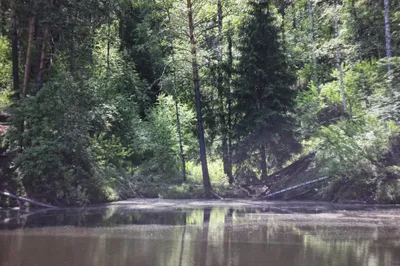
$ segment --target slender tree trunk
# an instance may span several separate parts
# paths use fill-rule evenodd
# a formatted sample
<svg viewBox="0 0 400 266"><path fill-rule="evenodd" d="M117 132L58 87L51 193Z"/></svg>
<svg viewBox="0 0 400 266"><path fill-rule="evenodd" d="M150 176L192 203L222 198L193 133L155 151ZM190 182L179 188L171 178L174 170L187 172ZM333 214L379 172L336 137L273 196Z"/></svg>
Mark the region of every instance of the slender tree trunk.
<svg viewBox="0 0 400 266"><path fill-rule="evenodd" d="M392 57L391 42L391 38L390 19L390 4L389 0L384 0L384 8L385 28L385 32L386 52L386 58L390 60ZM389 61L388 67L388 79L389 89L391 89L391 87L393 76L393 70L392 65Z"/></svg>
<svg viewBox="0 0 400 266"><path fill-rule="evenodd" d="M282 30L282 39L283 49L286 50L286 42L285 27L285 10L283 10L282 17L281 32Z"/></svg>
<svg viewBox="0 0 400 266"><path fill-rule="evenodd" d="M204 131L202 118L201 103L201 96L200 89L198 68L197 55L197 49L196 42L194 34L194 28L193 15L192 4L191 0L187 0L188 24L191 49L192 59L193 81L194 87L195 99L197 120L198 126L197 130L200 149L200 156L202 168L203 176L203 184L206 197L212 197L212 189L209 174L207 162L205 142L204 135Z"/></svg>
<svg viewBox="0 0 400 266"><path fill-rule="evenodd" d="M353 17L354 23L353 21L354 27L355 34L354 32L355 38L355 42L357 46L357 55L358 59L361 59L361 55L359 50L360 48L360 35L359 28L358 23L359 25L357 11L355 5L355 0L352 0L351 3L351 9Z"/></svg>
<svg viewBox="0 0 400 266"><path fill-rule="evenodd" d="M25 64L25 68L23 84L23 88L22 97L24 98L26 97L28 92L30 79L31 69L31 60L33 41L34 37L35 25L35 18L33 15L30 19L29 26L29 34L27 48Z"/></svg>
<svg viewBox="0 0 400 266"><path fill-rule="evenodd" d="M34 64L35 80L36 90L37 92L40 88L40 70L41 56L41 52L44 40L43 31L38 25L37 27L36 32L35 56ZM38 23L39 19L37 15L36 20L37 24L40 24Z"/></svg>
<svg viewBox="0 0 400 266"><path fill-rule="evenodd" d="M232 166L233 162L232 153L233 152L232 147L232 107L231 86L232 78L233 60L233 56L232 47L233 49L232 38L231 26L229 23L228 28L229 26L228 37L228 69L229 67L228 74L228 83L229 83L227 87L227 109L228 107L227 116L227 120L228 142L228 166L227 173L229 180L229 184L233 184L234 180L232 170Z"/></svg>
<svg viewBox="0 0 400 266"><path fill-rule="evenodd" d="M44 10L44 6L45 4L41 2L38 3L37 11L35 16L36 20L36 28L35 32L36 32L35 52L34 67L35 85L36 89L35 92L39 91L40 87L40 72L41 54L42 48L44 41L44 31L41 27L41 22L43 19Z"/></svg>
<svg viewBox="0 0 400 266"><path fill-rule="evenodd" d="M351 12L353 17L354 33L354 38L356 45L356 60L358 61L362 60L363 56L363 54L361 48L361 39L360 34L359 21L357 11L355 4L356 0L352 0L351 3ZM363 95L363 99L362 99L365 103L367 108L369 108L368 95L364 93ZM361 75L361 80L365 80L364 75L365 77L365 73L363 71L359 74ZM350 110L350 113L352 113L352 110Z"/></svg>
<svg viewBox="0 0 400 266"><path fill-rule="evenodd" d="M281 5L279 11L282 17L281 29L283 49L285 50L286 46L285 26L285 17L286 13L285 6L285 1L283 0L281 0Z"/></svg>
<svg viewBox="0 0 400 266"><path fill-rule="evenodd" d="M297 27L296 14L295 1L293 0L291 2L292 8L293 18L292 25L293 23L293 28L296 29Z"/></svg>
<svg viewBox="0 0 400 266"><path fill-rule="evenodd" d="M46 41L48 37L48 29L47 26L44 30L44 34L43 36L44 40L42 46L41 53L39 71L38 82L39 86L38 84L39 89L42 87L43 83L44 72L46 67L47 50L46 49Z"/></svg>
<svg viewBox="0 0 400 266"><path fill-rule="evenodd" d="M227 176L230 183L232 178L229 163L229 153L228 147L227 126L226 122L225 101L224 97L227 89L224 89L222 72L223 52L222 44L223 42L223 36L222 32L223 24L223 13L222 4L221 0L218 0L217 6L218 28L218 56L217 79L217 87L219 95L220 105L220 120L221 126L222 144L223 162L224 172Z"/></svg>
<svg viewBox="0 0 400 266"><path fill-rule="evenodd" d="M226 130L225 115L224 100L224 96L223 79L221 70L223 57L222 40L222 28L223 26L222 11L223 13L221 0L218 0L217 5L218 28L217 45L217 49L218 53L217 57L218 59L217 74L217 87L220 104L219 113L221 126L222 144L223 153L224 171L226 170L227 149Z"/></svg>
<svg viewBox="0 0 400 266"><path fill-rule="evenodd" d="M178 135L180 157L181 157L182 176L184 183L186 180L186 167L185 156L183 148L183 143L182 139L181 126L179 108L179 103L177 97L177 92L176 85L174 85L174 97L176 112L176 119ZM175 73L174 75L174 80L176 80ZM176 81L173 82L176 84Z"/></svg>
<svg viewBox="0 0 400 266"><path fill-rule="evenodd" d="M267 179L268 175L267 171L266 154L266 150L264 145L261 145L260 150L260 157L261 163L260 161L261 175L261 180L265 181Z"/></svg>
<svg viewBox="0 0 400 266"><path fill-rule="evenodd" d="M391 45L391 39L390 20L390 7L389 0L384 0L385 18L385 28L386 46L386 56L389 60L392 56ZM392 67L390 66L389 66L390 68Z"/></svg>
<svg viewBox="0 0 400 266"><path fill-rule="evenodd" d="M38 89L40 89L41 88L43 84L44 72L46 68L46 61L48 58L47 51L46 42L49 37L50 32L49 27L48 25L44 27L43 34L43 40L41 52L40 62L40 66L38 78ZM47 5L51 6L55 4L55 0L47 0ZM51 60L50 58L50 62L51 64Z"/></svg>
<svg viewBox="0 0 400 266"><path fill-rule="evenodd" d="M220 99L221 108L220 112L224 112L220 114L221 131L222 135L222 144L223 162L224 172L227 176L229 181L230 180L229 171L229 153L228 148L227 129L225 112L225 108L221 105L225 104L224 97L223 95L220 95L219 99Z"/></svg>
<svg viewBox="0 0 400 266"><path fill-rule="evenodd" d="M107 50L106 61L107 65L106 72L106 76L107 80L109 80L110 72L110 50L111 40L110 42L111 34L110 36L111 30L111 24L110 19L109 17L108 21L107 44Z"/></svg>
<svg viewBox="0 0 400 266"><path fill-rule="evenodd" d="M223 51L222 45L223 39L222 35L223 21L223 9L221 0L218 0L217 4L217 8L218 26L218 60L220 64L222 63Z"/></svg>
<svg viewBox="0 0 400 266"><path fill-rule="evenodd" d="M13 83L14 97L15 101L19 101L21 96L20 97L19 76L19 63L18 34L17 27L16 4L16 0L11 0L10 4L11 14L11 35L12 57L12 67ZM18 130L20 134L19 141L19 145L21 149L23 145L22 142L22 134L24 130L24 127L23 122L18 125L16 125Z"/></svg>
<svg viewBox="0 0 400 266"><path fill-rule="evenodd" d="M16 8L16 0L11 0L11 28L12 50L12 64L13 84L13 88L17 101L20 97L19 80L19 68L18 47L18 34L17 29Z"/></svg>
<svg viewBox="0 0 400 266"><path fill-rule="evenodd" d="M182 139L181 126L180 118L179 105L177 88L176 71L176 66L174 54L172 54L172 60L174 67L173 82L175 83L173 84L174 90L174 99L175 103L176 119L178 138L179 144L179 149L181 160L182 174L183 180L185 183L186 179L186 167L185 156L183 148L183 143Z"/></svg>
<svg viewBox="0 0 400 266"><path fill-rule="evenodd" d="M312 62L313 66L312 73L313 80L318 92L319 92L319 86L317 76L317 72L316 74L317 69L316 52L315 53L316 48L315 41L315 30L314 21L313 0L309 0L308 5L309 14L310 22L311 46L312 44Z"/></svg>
<svg viewBox="0 0 400 266"><path fill-rule="evenodd" d="M341 65L341 52L340 45L339 40L340 42L339 22L339 17L337 5L337 0L335 0L334 3L334 11L335 9L334 18L335 27L336 47L336 61L337 69L339 73L340 77L340 85L344 112L348 116L345 88L343 73L343 71Z"/></svg>
<svg viewBox="0 0 400 266"><path fill-rule="evenodd" d="M175 52L174 45L172 40L170 40L170 44L172 52L173 75L173 96L175 104L175 110L177 129L178 138L179 146L179 152L181 160L182 174L183 181L184 183L187 179L186 170L186 163L184 151L183 147L183 143L181 129L180 115L179 106L178 95L177 86L176 69ZM164 5L165 6L168 18L168 23L171 23L171 20L170 7L166 5L165 1L163 1Z"/></svg>
<svg viewBox="0 0 400 266"><path fill-rule="evenodd" d="M23 83L22 96L23 100L27 96L28 92L31 73L31 66L32 48L34 40L35 28L35 17L33 14L29 21L29 35L28 39L27 50L25 60L25 66ZM24 120L21 125L21 132L24 132L26 126Z"/></svg>

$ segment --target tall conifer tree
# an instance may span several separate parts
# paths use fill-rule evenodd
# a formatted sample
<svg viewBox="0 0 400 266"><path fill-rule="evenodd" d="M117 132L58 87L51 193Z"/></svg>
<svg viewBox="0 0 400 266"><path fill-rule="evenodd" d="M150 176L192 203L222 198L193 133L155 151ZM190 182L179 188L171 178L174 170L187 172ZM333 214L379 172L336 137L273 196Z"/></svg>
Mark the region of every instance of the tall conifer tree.
<svg viewBox="0 0 400 266"><path fill-rule="evenodd" d="M240 32L241 40L239 47L241 54L238 67L238 77L234 94L237 115L239 118L236 130L239 139L238 150L238 159L243 161L252 156L256 156L261 172L261 178L265 180L268 175L267 161L281 161L282 157L289 152L285 149L296 143L294 131L294 120L290 114L293 110L296 93L292 87L295 82L295 77L288 64L282 49L279 36L279 30L276 26L275 17L270 8L270 1L254 1L249 3L251 7L248 20L244 24Z"/></svg>

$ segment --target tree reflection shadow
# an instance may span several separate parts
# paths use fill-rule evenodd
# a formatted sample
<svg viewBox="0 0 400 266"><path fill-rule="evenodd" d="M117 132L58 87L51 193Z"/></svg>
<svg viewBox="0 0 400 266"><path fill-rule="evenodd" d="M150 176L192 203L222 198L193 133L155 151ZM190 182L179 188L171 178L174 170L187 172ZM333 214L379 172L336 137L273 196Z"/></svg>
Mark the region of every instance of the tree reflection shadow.
<svg viewBox="0 0 400 266"><path fill-rule="evenodd" d="M345 219L350 219L351 215L345 215L341 224L330 218L321 223L317 223L318 216L306 216L287 214L272 214L264 209L216 208L208 207L204 208L163 211L138 211L122 212L117 208L83 213L65 212L47 213L43 215L26 217L23 230L0 231L0 264L11 265L38 265L47 266L94 265L98 266L107 265L123 266L128 265L151 265L174 266L197 265L202 266L227 265L231 266L270 265L282 266L297 265L357 266L362 265L372 266L391 265L400 261L400 235L398 227L386 225L384 219L375 223L350 223Z"/></svg>

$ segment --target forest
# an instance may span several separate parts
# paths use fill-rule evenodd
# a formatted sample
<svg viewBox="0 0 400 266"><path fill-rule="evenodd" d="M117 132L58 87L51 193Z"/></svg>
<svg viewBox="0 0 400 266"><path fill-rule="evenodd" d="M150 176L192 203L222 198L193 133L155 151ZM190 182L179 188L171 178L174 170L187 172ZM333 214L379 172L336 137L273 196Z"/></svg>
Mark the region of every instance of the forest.
<svg viewBox="0 0 400 266"><path fill-rule="evenodd" d="M236 198L321 200L335 202L400 203L400 1L392 0L77 0L0 0L0 204L6 207L17 203L7 195L12 194L59 206L78 205L137 197L150 198Z"/></svg>

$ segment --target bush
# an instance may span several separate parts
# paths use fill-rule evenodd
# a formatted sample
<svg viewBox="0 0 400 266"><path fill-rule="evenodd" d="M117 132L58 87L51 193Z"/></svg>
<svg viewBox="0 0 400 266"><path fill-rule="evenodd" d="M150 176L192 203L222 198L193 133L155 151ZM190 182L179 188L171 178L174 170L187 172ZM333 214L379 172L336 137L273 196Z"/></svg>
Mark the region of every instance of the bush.
<svg viewBox="0 0 400 266"><path fill-rule="evenodd" d="M383 192L389 183L386 181L389 175L390 167L383 160L390 147L390 141L392 137L398 134L399 128L395 123L389 122L385 123L375 118L369 117L365 117L358 120L343 120L333 125L321 128L314 137L304 143L306 148L312 150L316 150L316 157L320 176L329 176L333 178L329 185L322 190L320 195L323 199L330 200L334 199L335 194L339 193L341 198L356 199L364 199L381 201ZM394 196L389 196L389 198L394 198Z"/></svg>
<svg viewBox="0 0 400 266"><path fill-rule="evenodd" d="M222 159L216 159L208 161L208 166L210 178L212 185L217 185L225 183L228 183L228 180L224 172ZM203 182L203 177L201 165L202 164L196 163L194 161L191 161L187 162L187 170L188 176L187 180L189 183L198 184L202 184Z"/></svg>
<svg viewBox="0 0 400 266"><path fill-rule="evenodd" d="M400 180L384 180L386 181L382 181L378 182L377 187L376 196L375 198L377 202L384 203L399 203L400 201Z"/></svg>
<svg viewBox="0 0 400 266"><path fill-rule="evenodd" d="M27 98L18 106L14 110L13 130L9 131L9 137L11 148L23 146L23 148L14 161L16 171L28 193L34 197L48 200L52 202L67 204L83 204L92 199L107 200L103 188L108 182L104 179L96 176L96 162L95 155L91 148L91 139L90 135L92 112L96 103L91 89L85 82L76 79L67 71L58 74L41 89L36 96ZM26 130L21 134L19 128L23 123Z"/></svg>
<svg viewBox="0 0 400 266"><path fill-rule="evenodd" d="M179 185L175 185L166 187L164 190L160 191L159 198L178 199L194 199L203 198L204 196L204 190L202 185L190 184L181 184Z"/></svg>

